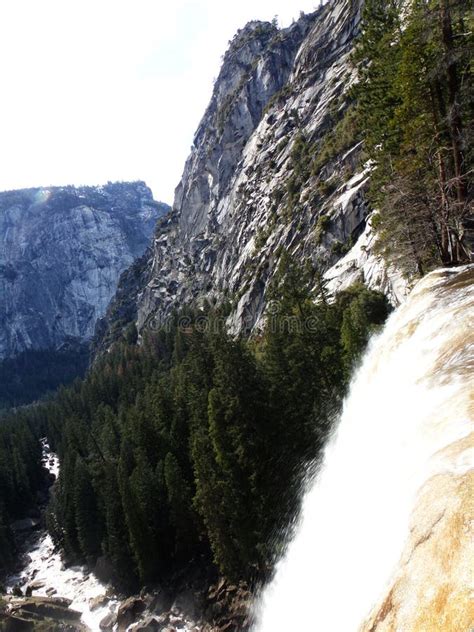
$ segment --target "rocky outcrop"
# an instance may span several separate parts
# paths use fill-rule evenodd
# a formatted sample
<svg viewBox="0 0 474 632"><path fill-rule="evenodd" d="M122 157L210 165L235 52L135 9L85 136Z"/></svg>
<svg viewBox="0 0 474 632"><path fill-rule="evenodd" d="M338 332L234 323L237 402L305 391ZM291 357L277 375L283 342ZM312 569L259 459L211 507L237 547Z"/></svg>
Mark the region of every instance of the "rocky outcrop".
<svg viewBox="0 0 474 632"><path fill-rule="evenodd" d="M474 433L442 450L438 456L445 462L446 470L430 478L421 489L416 507L413 513L411 531L394 580L385 597L362 627L360 632L394 632L400 630L409 630L413 632L453 632L468 631L474 629L474 608L471 591L474 556L472 518L474 511L474 473L472 455L474 444Z"/></svg>
<svg viewBox="0 0 474 632"><path fill-rule="evenodd" d="M180 586L176 585L168 592L161 589L143 589L140 595L129 597L121 602L116 612L110 612L100 623L100 629L107 630L152 631L171 632L175 630L186 630L190 632L220 632L236 630L243 632L249 630L252 622L252 596L248 586L243 583L233 584L222 578L208 587L209 578L204 582L202 571L199 575L202 581L196 582L196 577L189 582L189 578Z"/></svg>
<svg viewBox="0 0 474 632"><path fill-rule="evenodd" d="M360 23L360 2L334 0L282 30L269 23L252 22L236 34L225 56L209 105L195 135L193 146L176 193L172 213L159 222L150 256L123 281L100 334L109 343L125 316L137 323L138 331L161 324L174 309L193 302L227 300L231 305L229 328L235 332L250 332L261 327L268 290L284 249L302 266L309 263L321 273L331 269L353 246L365 230L368 210L364 195L370 176L370 165L364 164L348 92L356 74L349 60ZM369 280L372 287L382 287L396 303L399 292L377 259L378 273ZM349 276L343 269L341 284Z"/></svg>
<svg viewBox="0 0 474 632"><path fill-rule="evenodd" d="M71 609L69 600L59 598L37 597L21 598L5 598L0 607L0 629L7 632L28 631L66 630L70 632L87 632L88 628L80 622L81 613Z"/></svg>
<svg viewBox="0 0 474 632"><path fill-rule="evenodd" d="M97 319L104 314L107 306L116 289L120 274L145 252L158 218L168 211L168 207L153 200L151 192L143 182L109 184L99 187L55 187L30 189L0 193L0 359L10 357L30 349L57 349L72 343L81 343L91 338Z"/></svg>
<svg viewBox="0 0 474 632"><path fill-rule="evenodd" d="M124 632L128 629L130 625L137 621L137 618L143 613L146 608L145 602L141 599L137 597L131 597L121 603L118 609L116 622L117 621L118 632Z"/></svg>
<svg viewBox="0 0 474 632"><path fill-rule="evenodd" d="M351 285L358 282L362 282L371 289L376 289L383 292L394 306L401 304L408 296L410 289L409 281L395 268L387 266L380 255L375 255L374 246L376 238L371 223L371 215L367 219L365 229L349 252L323 274L327 283L326 288L331 295L346 289Z"/></svg>

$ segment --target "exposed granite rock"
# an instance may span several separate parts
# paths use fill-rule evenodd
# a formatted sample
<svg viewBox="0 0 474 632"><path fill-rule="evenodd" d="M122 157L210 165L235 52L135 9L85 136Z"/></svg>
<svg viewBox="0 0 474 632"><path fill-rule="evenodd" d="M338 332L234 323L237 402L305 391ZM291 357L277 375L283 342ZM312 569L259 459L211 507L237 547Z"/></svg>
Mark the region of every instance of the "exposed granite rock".
<svg viewBox="0 0 474 632"><path fill-rule="evenodd" d="M100 630L104 630L109 631L113 630L114 627L116 622L116 614L114 613L108 613L100 622L99 624Z"/></svg>
<svg viewBox="0 0 474 632"><path fill-rule="evenodd" d="M109 599L106 595L100 595L96 597L91 599L89 603L89 608L92 612L93 611L104 606L108 603Z"/></svg>
<svg viewBox="0 0 474 632"><path fill-rule="evenodd" d="M251 332L262 325L268 289L284 248L303 266L307 261L324 273L347 253L364 232L368 210L364 195L370 175L370 166L361 163L361 144L356 136L333 151L321 152L328 135L349 107L348 89L354 80L354 71L349 60L360 23L360 3L349 0L336 0L303 17L287 28L279 30L270 23L251 22L234 37L227 52L208 107L195 135L193 146L177 189L172 213L158 223L152 248L138 267L125 276L98 335L106 349L128 319L136 321L139 333L145 328L160 325L175 308L194 302L229 299L232 307L228 325L232 332ZM382 272L373 278L372 287L388 288ZM321 159L309 165L320 151Z"/></svg>
<svg viewBox="0 0 474 632"><path fill-rule="evenodd" d="M474 606L470 592L474 565L474 556L472 518L474 507L474 470L472 466L472 452L474 444L474 432L472 434L448 447L439 455L448 465L447 470L434 476L426 482L422 489L413 515L410 535L393 583L383 600L374 610L369 619L361 628L361 632L393 632L407 629L411 632L453 632L468 631L474 629Z"/></svg>
<svg viewBox="0 0 474 632"><path fill-rule="evenodd" d="M167 632L186 630L190 632L220 632L238 630L242 632L249 630L252 624L252 596L248 586L243 583L233 584L223 578L209 586L209 577L204 581L205 574L200 571L199 576L201 581L195 584L197 577L192 578L190 585L186 579L182 586L175 585L173 592L176 596L172 603L161 589L143 589L140 597L132 596L121 603L116 616L108 617L101 625L101 629L111 629L116 622L118 630L126 629L132 632L136 632L144 630Z"/></svg>
<svg viewBox="0 0 474 632"><path fill-rule="evenodd" d="M138 301L138 329L155 319L159 322L175 307L199 298L220 298L226 293L236 301L229 325L235 330L252 330L263 314L267 288L277 264L280 247L298 254L298 260L331 259L331 244L333 240L347 241L363 222L366 209L356 190L343 218L338 215L337 197L315 200L316 177L307 179L290 201L289 183L295 171L294 147L301 135L313 145L326 134L330 111L350 83L348 59L359 20L358 4L339 0L301 18L287 29L279 31L269 24L252 22L237 34L225 56L210 104L197 131L192 150L176 193L173 213L156 234L148 282ZM315 235L318 218L330 208L334 216L333 225L323 246L319 247ZM341 184L340 197L346 192Z"/></svg>
<svg viewBox="0 0 474 632"><path fill-rule="evenodd" d="M60 598L42 597L31 597L20 599L6 597L0 608L0 629L13 632L27 630L42 632L49 630L61 630L69 632L87 632L88 628L79 621L81 613L71 609L69 600Z"/></svg>
<svg viewBox="0 0 474 632"><path fill-rule="evenodd" d="M121 603L117 612L117 624L119 632L124 632L132 624L137 621L137 618L146 610L146 604L141 598L135 597L130 597Z"/></svg>
<svg viewBox="0 0 474 632"><path fill-rule="evenodd" d="M362 282L371 289L376 289L383 292L394 306L401 304L407 298L410 288L409 283L398 270L386 266L381 257L376 255L373 247L375 239L369 215L364 231L351 250L333 266L325 272L324 277L327 281L326 289L332 295L347 288L355 282Z"/></svg>
<svg viewBox="0 0 474 632"><path fill-rule="evenodd" d="M96 320L104 314L107 306L116 289L120 273L145 252L157 220L169 207L153 200L151 192L143 182L109 184L99 187L57 187L28 189L0 193L0 359L12 356L29 349L57 349L72 341L81 343L90 339L94 331Z"/></svg>

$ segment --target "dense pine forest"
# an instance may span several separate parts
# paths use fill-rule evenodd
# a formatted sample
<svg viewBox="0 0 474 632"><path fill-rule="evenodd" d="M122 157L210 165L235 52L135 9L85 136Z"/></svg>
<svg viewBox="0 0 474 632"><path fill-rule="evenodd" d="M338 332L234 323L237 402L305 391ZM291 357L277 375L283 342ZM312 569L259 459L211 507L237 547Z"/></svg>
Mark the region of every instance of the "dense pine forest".
<svg viewBox="0 0 474 632"><path fill-rule="evenodd" d="M41 447L38 439L40 431L33 414L18 414L9 419L0 419L0 571L10 567L15 562L15 541L10 526L14 520L24 518L36 503L36 492L43 487L45 474L41 466Z"/></svg>
<svg viewBox="0 0 474 632"><path fill-rule="evenodd" d="M25 351L13 358L7 358L0 362L0 410L21 406L42 398L49 393L53 393L59 386L71 383L75 378L84 376L89 362L89 351L86 344L74 349L53 350L49 349Z"/></svg>
<svg viewBox="0 0 474 632"><path fill-rule="evenodd" d="M354 57L360 80L354 91L358 119L364 144L364 150L373 165L370 200L378 212L374 222L379 238L377 247L387 260L410 275L422 275L434 267L469 262L469 243L472 248L474 113L474 92L472 88L472 61L474 53L474 40L472 3L461 0L418 0L408 3L404 0L366 0L362 32Z"/></svg>
<svg viewBox="0 0 474 632"><path fill-rule="evenodd" d="M62 462L62 470L49 511L49 529L70 561L86 561L93 566L99 558L105 559L116 584L128 589L161 578L184 565L198 560L232 579L258 580L268 573L275 551L275 539L296 512L302 462L316 458L335 416L353 365L373 329L384 322L389 308L384 296L359 286L340 295L334 305L326 303L323 288L321 299L315 305L310 289L310 277L301 285L299 271L289 265L276 285L272 314L260 339L249 341L231 339L225 332L225 308L182 311L158 332L149 332L140 346L123 341L107 356L98 361L85 380L63 389L54 400L23 414L40 429L45 429Z"/></svg>

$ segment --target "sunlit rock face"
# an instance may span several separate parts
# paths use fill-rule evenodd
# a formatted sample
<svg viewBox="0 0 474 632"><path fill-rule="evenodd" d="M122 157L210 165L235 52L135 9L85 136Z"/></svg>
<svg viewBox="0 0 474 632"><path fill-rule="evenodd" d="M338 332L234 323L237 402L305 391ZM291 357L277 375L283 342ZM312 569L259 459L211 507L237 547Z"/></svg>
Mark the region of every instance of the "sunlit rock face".
<svg viewBox="0 0 474 632"><path fill-rule="evenodd" d="M417 505L413 513L410 535L394 581L384 600L374 611L367 623L361 628L361 632L394 632L400 630L409 630L413 632L450 632L471 631L474 626L474 606L471 595L474 561L472 518L474 511L474 470L465 467L473 463L474 434L454 443L440 453L450 471L432 477L421 489Z"/></svg>
<svg viewBox="0 0 474 632"><path fill-rule="evenodd" d="M269 23L251 22L234 37L228 49L208 107L199 126L176 193L172 213L158 225L151 255L138 272L135 290L127 280L127 291L120 292L111 313L122 313L124 304L137 322L139 330L162 322L176 307L205 299L219 302L226 298L231 306L228 325L232 332L256 331L262 324L269 288L284 249L302 266L309 262L322 273L333 267L364 234L368 210L365 198L371 168L362 161L360 139L349 135L344 144L320 154L317 166L310 164L327 140L349 105L348 91L356 76L350 59L360 22L360 2L333 0L281 30ZM371 287L384 289L394 303L399 303L399 291L393 291L391 277L376 256L364 269L357 269L357 280L364 280ZM351 265L331 274L340 286L354 280L354 270ZM132 295L135 308L129 308Z"/></svg>
<svg viewBox="0 0 474 632"><path fill-rule="evenodd" d="M220 300L226 294L235 305L228 323L233 331L248 331L258 326L265 308L267 291L283 248L296 255L299 261L323 261L326 266L338 259L331 249L335 242L346 242L363 229L366 210L362 193L367 182L367 174L362 173L339 183L332 195L318 195L316 188L317 175L304 177L297 195L290 196L291 180L295 173L294 149L301 134L311 144L322 138L331 126L330 109L343 105L345 92L352 79L349 57L359 22L359 4L338 0L302 17L288 28L280 30L268 23L253 22L237 33L227 52L209 105L195 135L193 147L176 192L173 214L156 235L148 283L138 299L138 323L140 328L153 319L161 322L173 307L203 297ZM328 213L332 219L323 240L317 235L318 217ZM343 168L342 156L327 167L326 177Z"/></svg>
<svg viewBox="0 0 474 632"><path fill-rule="evenodd" d="M357 282L363 282L370 288L382 291L387 297L393 306L397 306L406 300L410 289L410 282L393 266L387 266L380 256L374 254L374 249L376 238L371 221L372 216L368 215L365 225L365 229L349 252L324 273L327 291L332 295L344 290Z"/></svg>
<svg viewBox="0 0 474 632"><path fill-rule="evenodd" d="M0 193L0 359L13 356L28 349L57 349L69 341L85 342L93 335L96 320L103 314L116 289L120 273L145 251L158 218L168 210L168 206L154 202L150 191L143 182L107 184L101 187L57 187L28 189Z"/></svg>

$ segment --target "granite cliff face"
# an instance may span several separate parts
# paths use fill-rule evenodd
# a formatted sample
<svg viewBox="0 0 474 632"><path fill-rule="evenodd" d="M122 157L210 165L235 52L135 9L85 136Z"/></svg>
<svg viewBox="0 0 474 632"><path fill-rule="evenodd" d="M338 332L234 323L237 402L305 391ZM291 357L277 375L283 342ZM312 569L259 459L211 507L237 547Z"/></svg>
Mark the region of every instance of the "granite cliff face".
<svg viewBox="0 0 474 632"><path fill-rule="evenodd" d="M150 190L141 182L108 184L101 187L55 187L30 189L0 193L0 359L8 358L30 349L57 349L70 342L81 343L91 339L96 321L104 312L116 289L120 274L138 257L142 255L148 245L157 219L169 210L167 206L154 201Z"/></svg>
<svg viewBox="0 0 474 632"><path fill-rule="evenodd" d="M363 195L371 172L361 156L359 140L353 124L348 90L355 76L349 60L360 21L360 3L336 0L281 30L269 23L252 22L236 34L226 54L209 105L200 124L176 194L172 213L158 224L150 259L144 263L135 289L127 285L127 303L133 294L133 314L139 329L161 323L174 308L193 301L229 299L233 306L228 325L235 332L250 332L261 325L267 291L284 249L303 265L307 261L328 274L335 289L365 275L370 286L383 288L395 303L402 297L378 259L369 257L355 273L351 266L330 270L364 233L368 211ZM120 305L126 299L122 291L111 308L111 315L122 312Z"/></svg>

